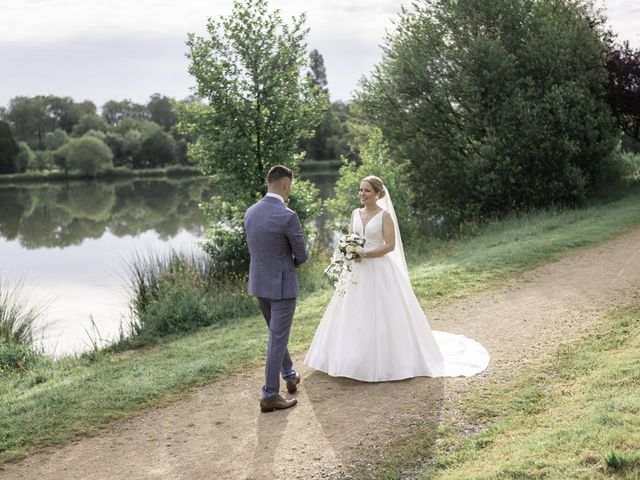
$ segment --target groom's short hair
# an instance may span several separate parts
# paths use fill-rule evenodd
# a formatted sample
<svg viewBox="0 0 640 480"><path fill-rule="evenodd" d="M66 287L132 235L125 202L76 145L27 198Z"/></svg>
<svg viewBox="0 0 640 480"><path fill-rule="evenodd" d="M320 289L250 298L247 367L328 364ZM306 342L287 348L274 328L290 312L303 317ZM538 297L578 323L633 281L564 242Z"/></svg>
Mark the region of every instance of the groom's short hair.
<svg viewBox="0 0 640 480"><path fill-rule="evenodd" d="M293 179L293 171L287 167L280 165L274 165L269 171L267 177L267 183L271 184L284 178Z"/></svg>

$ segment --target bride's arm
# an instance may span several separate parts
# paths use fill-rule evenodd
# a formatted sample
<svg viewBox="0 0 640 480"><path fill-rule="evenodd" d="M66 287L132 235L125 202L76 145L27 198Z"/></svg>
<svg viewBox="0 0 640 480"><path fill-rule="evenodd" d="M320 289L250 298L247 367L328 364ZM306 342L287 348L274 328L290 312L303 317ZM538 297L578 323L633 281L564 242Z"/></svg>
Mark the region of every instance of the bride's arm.
<svg viewBox="0 0 640 480"><path fill-rule="evenodd" d="M379 248L369 251L360 253L361 258L373 258L380 257L394 250L395 248L395 230L393 220L391 216L388 212L384 211L383 214L383 228L382 228L385 244Z"/></svg>
<svg viewBox="0 0 640 480"><path fill-rule="evenodd" d="M354 212L352 212L350 220L348 227L348 234L352 234L353 232L353 222Z"/></svg>

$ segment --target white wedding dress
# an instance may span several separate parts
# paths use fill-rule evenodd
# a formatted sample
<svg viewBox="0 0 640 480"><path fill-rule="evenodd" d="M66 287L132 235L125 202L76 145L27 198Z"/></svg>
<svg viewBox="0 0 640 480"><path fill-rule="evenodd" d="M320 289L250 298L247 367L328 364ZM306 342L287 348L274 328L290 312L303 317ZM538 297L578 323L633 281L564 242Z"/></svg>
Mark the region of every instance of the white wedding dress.
<svg viewBox="0 0 640 480"><path fill-rule="evenodd" d="M477 342L463 336L439 331L432 331L410 284L403 253L399 262L392 252L381 257L364 259L355 266L352 275L352 281L347 283L343 296L336 291L322 318L304 362L308 366L333 376L345 377L372 382L398 380L417 376L440 377L472 376L484 370L489 364L489 355L486 349ZM374 250L384 244L382 228L382 211L370 219L365 230L358 208L352 215L353 231L366 239L364 251ZM398 233L396 247L402 249Z"/></svg>

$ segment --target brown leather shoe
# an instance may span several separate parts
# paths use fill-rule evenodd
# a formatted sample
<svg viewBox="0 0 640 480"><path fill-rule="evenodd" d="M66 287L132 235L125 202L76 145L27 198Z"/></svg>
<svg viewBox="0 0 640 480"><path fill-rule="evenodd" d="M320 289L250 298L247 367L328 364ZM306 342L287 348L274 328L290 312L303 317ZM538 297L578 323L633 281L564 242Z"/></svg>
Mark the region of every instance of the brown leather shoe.
<svg viewBox="0 0 640 480"><path fill-rule="evenodd" d="M260 406L262 413L271 412L277 410L286 409L294 406L298 403L296 399L285 399L279 395L273 397L266 400L260 400Z"/></svg>
<svg viewBox="0 0 640 480"><path fill-rule="evenodd" d="M291 394L295 393L297 390L297 385L300 383L301 379L300 374L296 372L294 379L288 380L286 381L286 385L287 391Z"/></svg>

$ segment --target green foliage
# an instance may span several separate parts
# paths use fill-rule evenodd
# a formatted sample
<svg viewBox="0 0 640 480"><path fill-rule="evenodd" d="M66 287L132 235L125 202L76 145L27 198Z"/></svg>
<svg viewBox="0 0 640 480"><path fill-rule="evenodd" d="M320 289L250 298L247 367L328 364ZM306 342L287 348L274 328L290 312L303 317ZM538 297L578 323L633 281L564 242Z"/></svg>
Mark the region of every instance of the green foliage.
<svg viewBox="0 0 640 480"><path fill-rule="evenodd" d="M93 136L83 136L83 137L71 139L62 149L61 153L64 157L66 167L72 171L77 171L86 176L94 176L99 172L113 167L113 154L107 145L99 139Z"/></svg>
<svg viewBox="0 0 640 480"><path fill-rule="evenodd" d="M92 130L101 132L106 133L109 129L109 124L100 116L94 114L92 115L83 115L79 120L77 124L73 126L72 132L73 136L78 137L83 135Z"/></svg>
<svg viewBox="0 0 640 480"><path fill-rule="evenodd" d="M51 151L56 150L64 145L69 140L69 136L66 131L58 128L51 132L48 132L45 134L44 141L46 149Z"/></svg>
<svg viewBox="0 0 640 480"><path fill-rule="evenodd" d="M23 282L19 281L12 284L6 281L0 281L0 342L24 344L30 346L32 341L32 328L33 324L41 313L41 309L29 306L30 302L29 298L23 294Z"/></svg>
<svg viewBox="0 0 640 480"><path fill-rule="evenodd" d="M35 362L38 357L37 353L33 349L30 345L23 344L2 340L0 338L0 375L8 371L10 372L14 371L27 369Z"/></svg>
<svg viewBox="0 0 640 480"><path fill-rule="evenodd" d="M64 247L79 244L85 237L98 238L107 231L117 236L134 235L153 229L163 237L173 237L183 230L196 234L200 233L203 216L197 205L211 195L212 185L208 179L193 176L194 171L190 171L191 177L171 179L161 178L112 179L105 181L43 182L21 186L0 186L0 236L10 240L18 239L25 248ZM152 171L154 175L186 174L183 166L176 171L168 169L164 172ZM40 180L47 180L49 176L44 176ZM56 179L65 179L62 174ZM123 176L132 172L124 171Z"/></svg>
<svg viewBox="0 0 640 480"><path fill-rule="evenodd" d="M145 109L148 111L150 120L160 125L164 130L168 132L178 123L179 119L178 115L174 107L174 103L172 99L157 93L150 97L150 99Z"/></svg>
<svg viewBox="0 0 640 480"><path fill-rule="evenodd" d="M109 125L114 126L118 124L123 119L128 117L140 120L146 120L148 117L148 113L144 105L141 105L126 99L121 101L110 100L102 106L102 116Z"/></svg>
<svg viewBox="0 0 640 480"><path fill-rule="evenodd" d="M347 106L342 102L338 101L331 104L330 108L325 111L324 116L310 138L300 140L300 149L306 152L305 158L312 160L334 160L339 158L343 153L347 153L347 131L345 125L347 117ZM315 48L310 54L310 69L306 76L316 88L328 95L328 84L326 70L323 57Z"/></svg>
<svg viewBox="0 0 640 480"><path fill-rule="evenodd" d="M6 371L14 371L28 368L38 356L32 347L33 324L42 313L42 309L30 306L30 299L23 294L23 282L19 281L12 285L8 282L0 280L0 375Z"/></svg>
<svg viewBox="0 0 640 480"><path fill-rule="evenodd" d="M211 205L210 212L213 223L208 236L212 244L207 251L217 252L225 258L220 263L243 250L241 265L246 265L248 254L245 245L241 219L245 209L266 191L265 179L270 166L284 164L297 171L300 159L295 153L300 138L308 137L319 122L327 104L327 96L302 73L307 61L304 41L307 31L304 25L305 17L294 18L291 26L283 22L278 12L268 12L266 0L243 0L234 2L232 15L215 20L210 18L207 27L208 37L189 36L188 43L190 64L189 71L196 79L196 94L207 102L182 102L179 106L182 133L196 141L190 145L189 155L198 163L205 174L213 176L221 187L218 200ZM308 219L300 211L299 216L303 225ZM220 253L227 246L232 251Z"/></svg>
<svg viewBox="0 0 640 480"><path fill-rule="evenodd" d="M124 136L115 132L107 132L105 136L104 141L109 147L114 155L113 160L114 166L118 167L131 165L130 151L128 151Z"/></svg>
<svg viewBox="0 0 640 480"><path fill-rule="evenodd" d="M44 171L52 169L55 165L53 152L46 150L36 150L32 158L32 163L28 166L28 170Z"/></svg>
<svg viewBox="0 0 640 480"><path fill-rule="evenodd" d="M326 112L322 121L315 131L313 137L308 140L301 143L306 152L306 157L312 160L335 160L348 153L348 131L346 126L347 108L342 102L334 102Z"/></svg>
<svg viewBox="0 0 640 480"><path fill-rule="evenodd" d="M176 163L176 143L173 137L160 129L157 129L144 139L140 145L139 152L133 158L133 168L145 168L158 167Z"/></svg>
<svg viewBox="0 0 640 480"><path fill-rule="evenodd" d="M6 122L0 120L0 174L7 173L16 173L17 171L16 158L20 151L20 149L14 137L10 127Z"/></svg>
<svg viewBox="0 0 640 480"><path fill-rule="evenodd" d="M640 154L636 153L626 152L621 154L621 161L623 166L622 168L625 176L633 178L640 178Z"/></svg>
<svg viewBox="0 0 640 480"><path fill-rule="evenodd" d="M620 127L630 140L640 143L640 90L638 86L640 82L640 49L632 49L628 41L621 45L612 46L607 53L606 64L608 79L606 99L611 107Z"/></svg>
<svg viewBox="0 0 640 480"><path fill-rule="evenodd" d="M604 460L608 469L619 473L630 472L640 473L640 451L623 452L614 449L607 452L604 456Z"/></svg>
<svg viewBox="0 0 640 480"><path fill-rule="evenodd" d="M577 204L620 177L614 153L619 134L607 104L603 101L606 76L603 61L605 46L596 26L598 19L588 2L471 0L463 2L448 0L425 0L416 4L414 9L402 11L394 34L389 37L382 62L363 86L357 99L364 118L381 128L394 157L410 159L412 182L420 211L457 220L482 217L555 204Z"/></svg>
<svg viewBox="0 0 640 480"><path fill-rule="evenodd" d="M117 123L113 129L116 132L125 136L129 131L133 130L137 131L141 134L149 133L161 127L157 124L144 119L141 119L133 117L124 117Z"/></svg>
<svg viewBox="0 0 640 480"><path fill-rule="evenodd" d="M35 158L35 155L26 142L20 141L18 143L19 151L15 158L16 169L16 173L23 173L32 165Z"/></svg>
<svg viewBox="0 0 640 480"><path fill-rule="evenodd" d="M174 252L167 256L150 256L146 258L137 257L131 266L130 287L132 294L131 306L135 317L131 333L133 343L142 343L156 340L165 336L185 333L207 325L220 324L232 319L256 313L256 305L246 292L244 278L233 276L222 278L215 275L215 269L210 257L206 255L187 255Z"/></svg>
<svg viewBox="0 0 640 480"><path fill-rule="evenodd" d="M358 191L361 179L369 175L376 175L382 179L390 194L399 224L402 236L407 240L414 236L418 225L412 211L413 195L412 190L407 183L411 180L407 174L407 162L398 162L391 159L387 146L379 129L373 129L369 134L369 140L360 148L361 162L357 163L353 161L344 160L339 172L340 176L335 187L335 196L326 202L330 215L334 222L335 228L345 231L350 220L352 211L360 205Z"/></svg>
<svg viewBox="0 0 640 480"><path fill-rule="evenodd" d="M18 139L27 142L31 148L43 149L45 145L44 140L45 134L59 128L69 133L83 115L95 115L96 107L93 103L88 101L76 103L69 97L43 96L29 97L19 96L11 99L9 103L9 107L5 115L6 120L12 125Z"/></svg>

